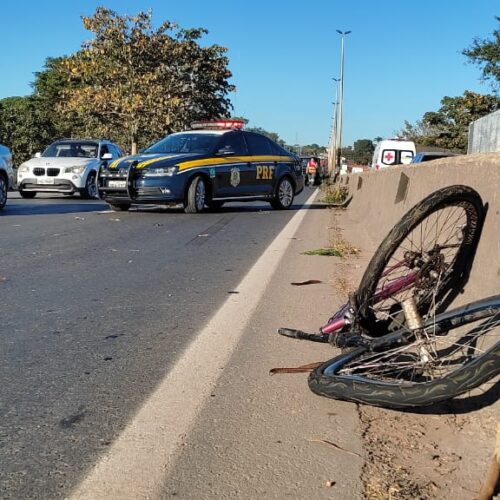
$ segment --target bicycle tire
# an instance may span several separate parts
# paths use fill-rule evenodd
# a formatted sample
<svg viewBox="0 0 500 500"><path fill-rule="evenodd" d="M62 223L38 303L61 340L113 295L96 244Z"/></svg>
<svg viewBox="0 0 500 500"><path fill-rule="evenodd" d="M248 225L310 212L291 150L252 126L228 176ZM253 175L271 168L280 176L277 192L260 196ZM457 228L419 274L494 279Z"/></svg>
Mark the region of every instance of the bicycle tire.
<svg viewBox="0 0 500 500"><path fill-rule="evenodd" d="M373 256L361 280L358 288L354 296L359 319L359 325L364 328L368 335L379 336L386 333L388 326L387 322L381 321L374 312L373 299L382 280L384 273L392 259L408 237L435 214L439 211L454 207L460 207L464 210L467 222L463 234L463 239L457 251L452 265L439 285L434 292L434 301L439 302L445 299L449 304L454 298L453 291L459 293L461 284L466 280L479 239L484 218L484 208L480 195L470 187L459 185L452 185L439 190L429 195L409 210L391 230L385 238ZM420 314L425 316L430 304L430 296L417 300ZM390 312L395 316L399 310L397 306ZM445 309L443 305L437 312Z"/></svg>
<svg viewBox="0 0 500 500"><path fill-rule="evenodd" d="M413 343L407 341L408 331L404 328L372 341L370 348L359 347L348 353L336 357L326 362L311 373L308 382L310 388L314 393L330 398L395 409L432 405L458 396L473 389L494 378L500 374L500 332L496 332L491 346L482 350L472 347L474 340L484 338L490 330L483 328L482 335L470 336L474 329L462 336L469 344L459 341L452 343L478 355L471 357L445 376L422 382L392 379L386 375L390 369L390 348L401 359L402 352ZM449 339L450 333L480 321L485 325L500 329L500 294L441 314L425 322L423 331L434 335L434 339ZM372 372L376 355L380 356L381 376L374 377ZM400 361L395 366L401 377L402 372ZM361 367L364 360L369 362L363 372ZM456 365L456 361L447 366L452 368ZM415 347L419 347L414 339Z"/></svg>

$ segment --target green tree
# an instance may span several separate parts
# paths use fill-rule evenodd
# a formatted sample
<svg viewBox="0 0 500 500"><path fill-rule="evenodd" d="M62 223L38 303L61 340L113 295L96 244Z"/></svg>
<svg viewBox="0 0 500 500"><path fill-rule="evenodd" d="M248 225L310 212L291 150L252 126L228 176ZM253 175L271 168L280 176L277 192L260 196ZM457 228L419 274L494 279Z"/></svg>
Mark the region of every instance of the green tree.
<svg viewBox="0 0 500 500"><path fill-rule="evenodd" d="M25 97L11 97L0 100L0 143L7 145L12 150L14 163L17 167L23 162L30 158L38 151L43 150L52 139L52 124L47 120L45 115L40 111L37 101L31 96Z"/></svg>
<svg viewBox="0 0 500 500"><path fill-rule="evenodd" d="M317 156L326 154L326 148L315 143L311 144L302 146L302 154L306 156L309 155Z"/></svg>
<svg viewBox="0 0 500 500"><path fill-rule="evenodd" d="M353 147L354 160L359 163L366 165L369 164L372 159L373 153L375 148L372 140L368 139L360 139L354 142Z"/></svg>
<svg viewBox="0 0 500 500"><path fill-rule="evenodd" d="M441 101L441 108L435 112L428 112L423 115L422 119L413 124L406 122L404 128L398 133L421 146L431 146L463 152L467 151L468 129L470 123L496 110L500 105L500 99L493 95L483 95L466 90L462 96L452 97L444 97Z"/></svg>
<svg viewBox="0 0 500 500"><path fill-rule="evenodd" d="M50 128L47 132L53 141L58 138L71 136L80 129L82 124L78 122L78 116L76 113L63 115L59 109L64 98L64 93L71 88L72 83L63 65L66 58L62 57L53 58L49 57L45 61L43 70L39 72L35 72L35 80L32 84L33 90L32 98L39 113Z"/></svg>
<svg viewBox="0 0 500 500"><path fill-rule="evenodd" d="M462 51L462 54L466 56L472 63L482 68L482 79L489 82L496 93L500 90L500 28L493 32L493 39L475 39L470 47ZM496 17L496 21L500 22L500 17Z"/></svg>
<svg viewBox="0 0 500 500"><path fill-rule="evenodd" d="M93 38L83 44L81 50L61 62L73 85L64 91L64 98L59 109L65 114L76 114L80 119L84 133L109 137L122 143L130 143L132 152L136 151L138 143L144 145L155 139L173 131L185 128L192 121L227 116L232 106L227 96L235 88L227 81L231 74L227 66L226 49L215 44L204 48L198 44L199 39L208 32L203 29L180 29L176 24L166 21L155 30L152 26L152 12L141 12L133 16L122 16L111 10L99 7L91 17L83 17L83 26L93 34Z"/></svg>
<svg viewBox="0 0 500 500"><path fill-rule="evenodd" d="M75 123L74 120L63 120L57 108L62 98L62 91L70 86L67 75L61 71L60 65L63 58L48 58L42 71L35 73L35 79L32 85L34 91L30 96L5 98L0 101L0 141L12 149L16 166L30 158L35 152L43 150L51 141L66 135L70 135Z"/></svg>
<svg viewBox="0 0 500 500"><path fill-rule="evenodd" d="M341 152L336 154L340 157L342 157L349 161L355 162L353 147L349 145L349 146L342 147Z"/></svg>

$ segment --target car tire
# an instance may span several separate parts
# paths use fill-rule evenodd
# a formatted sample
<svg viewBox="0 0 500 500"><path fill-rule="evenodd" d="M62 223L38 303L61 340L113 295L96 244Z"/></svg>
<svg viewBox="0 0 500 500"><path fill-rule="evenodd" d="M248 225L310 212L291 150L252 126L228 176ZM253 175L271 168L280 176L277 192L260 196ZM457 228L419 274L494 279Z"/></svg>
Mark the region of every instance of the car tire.
<svg viewBox="0 0 500 500"><path fill-rule="evenodd" d="M202 212L206 203L207 189L205 178L198 176L193 178L189 186L184 202L184 209L185 213L193 214Z"/></svg>
<svg viewBox="0 0 500 500"><path fill-rule="evenodd" d="M288 176L281 178L277 186L275 195L271 202L271 206L275 209L280 210L284 210L288 209L292 206L294 198L294 187L292 181Z"/></svg>
<svg viewBox="0 0 500 500"><path fill-rule="evenodd" d="M84 199L96 199L97 197L96 172L92 170L88 175L85 183L85 187L79 190L80 192L80 196Z"/></svg>
<svg viewBox="0 0 500 500"><path fill-rule="evenodd" d="M127 211L130 209L131 205L130 203L113 203L115 204L108 203L109 207L114 211Z"/></svg>
<svg viewBox="0 0 500 500"><path fill-rule="evenodd" d="M20 189L19 192L22 198L27 199L34 199L37 194L37 192L33 191L24 191Z"/></svg>
<svg viewBox="0 0 500 500"><path fill-rule="evenodd" d="M0 210L3 209L7 201L8 193L7 195L8 189L8 185L6 180L4 176L0 174Z"/></svg>

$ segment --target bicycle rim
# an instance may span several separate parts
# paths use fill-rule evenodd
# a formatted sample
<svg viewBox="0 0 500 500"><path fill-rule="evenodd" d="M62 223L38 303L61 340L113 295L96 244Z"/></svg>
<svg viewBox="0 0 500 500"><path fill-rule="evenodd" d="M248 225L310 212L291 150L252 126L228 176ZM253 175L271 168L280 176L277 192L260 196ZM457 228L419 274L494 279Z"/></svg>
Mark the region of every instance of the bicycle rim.
<svg viewBox="0 0 500 500"><path fill-rule="evenodd" d="M400 303L411 295L415 296L421 316L427 316L430 310L443 310L465 279L477 244L484 216L482 202L478 194L470 188L463 186L452 186L433 193L410 210L394 227L377 250L367 269L356 294L360 323L369 335L377 336L385 334L388 329L398 328L403 319L400 314Z"/></svg>
<svg viewBox="0 0 500 500"><path fill-rule="evenodd" d="M359 348L348 354L329 361L312 373L309 382L311 389L316 393L330 397L392 408L399 408L428 405L457 396L472 389L497 376L500 372L500 295L437 316L428 320L421 334L417 335L403 328L397 332L385 336L372 342L372 350Z"/></svg>

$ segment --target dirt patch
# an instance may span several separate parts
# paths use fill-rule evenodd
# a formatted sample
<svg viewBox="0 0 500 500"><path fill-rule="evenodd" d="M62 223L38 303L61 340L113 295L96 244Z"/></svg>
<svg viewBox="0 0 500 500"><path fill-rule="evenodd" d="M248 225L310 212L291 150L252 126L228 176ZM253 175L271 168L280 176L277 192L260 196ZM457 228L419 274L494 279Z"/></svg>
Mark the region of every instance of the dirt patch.
<svg viewBox="0 0 500 500"><path fill-rule="evenodd" d="M498 397L498 384L488 386L481 392L416 413L399 412L364 406L359 406L359 411L366 458L362 476L365 498L374 500L390 498L395 499L471 499L478 492L487 472L489 461L494 448L496 423L499 415L498 403L489 404Z"/></svg>
<svg viewBox="0 0 500 500"><path fill-rule="evenodd" d="M349 295L356 289L357 285L356 280L358 279L357 275L361 267L357 262L361 252L359 248L351 243L344 235L344 230L342 227L342 220L343 212L336 210L332 210L331 226L328 229L328 240L331 248L335 248L342 252L343 258L337 261L335 267L335 276L332 284L336 293L345 296L346 300Z"/></svg>

